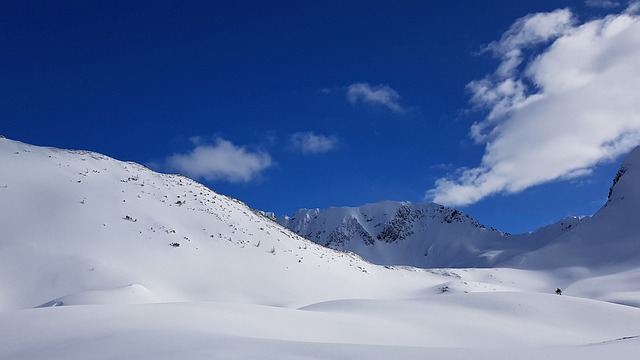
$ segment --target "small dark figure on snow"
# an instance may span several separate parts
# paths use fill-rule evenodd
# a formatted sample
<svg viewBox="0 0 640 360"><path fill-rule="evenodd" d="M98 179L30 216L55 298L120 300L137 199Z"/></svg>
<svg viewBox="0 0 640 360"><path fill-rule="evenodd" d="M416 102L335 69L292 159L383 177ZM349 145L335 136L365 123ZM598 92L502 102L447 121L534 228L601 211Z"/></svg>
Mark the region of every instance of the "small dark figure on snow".
<svg viewBox="0 0 640 360"><path fill-rule="evenodd" d="M559 288L557 288L555 292L556 292L557 295L562 295L562 290Z"/></svg>

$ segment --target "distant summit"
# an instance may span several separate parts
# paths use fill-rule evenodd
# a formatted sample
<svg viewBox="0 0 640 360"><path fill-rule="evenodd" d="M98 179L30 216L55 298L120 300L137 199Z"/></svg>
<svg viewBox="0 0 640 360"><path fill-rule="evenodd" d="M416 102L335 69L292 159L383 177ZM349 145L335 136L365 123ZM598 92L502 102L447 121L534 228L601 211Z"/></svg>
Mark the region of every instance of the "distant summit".
<svg viewBox="0 0 640 360"><path fill-rule="evenodd" d="M488 228L463 212L434 203L422 204L388 201L364 205L360 207L334 207L326 209L299 210L292 216L280 216L277 221L299 235L324 246L339 250L351 251L376 264L389 265L407 265L426 268L439 267L491 267L502 266L532 268L556 268L570 266L596 267L614 265L620 262L630 262L633 266L640 265L640 181L640 147L636 147L627 157L614 177L606 204L592 217L581 218L571 217L527 234L511 235L492 228Z"/></svg>
<svg viewBox="0 0 640 360"><path fill-rule="evenodd" d="M578 224L580 220L571 218L536 234L546 234L545 238L540 241L531 241L532 234L513 236L485 226L463 212L434 203L420 204L408 202L385 201L356 207L334 207L322 210L316 209L301 209L292 216L283 216L278 218L278 222L298 234L317 243L334 249L354 252L371 262L384 265L407 265L426 268L437 267L490 267L522 253L546 245L548 236L555 236Z"/></svg>

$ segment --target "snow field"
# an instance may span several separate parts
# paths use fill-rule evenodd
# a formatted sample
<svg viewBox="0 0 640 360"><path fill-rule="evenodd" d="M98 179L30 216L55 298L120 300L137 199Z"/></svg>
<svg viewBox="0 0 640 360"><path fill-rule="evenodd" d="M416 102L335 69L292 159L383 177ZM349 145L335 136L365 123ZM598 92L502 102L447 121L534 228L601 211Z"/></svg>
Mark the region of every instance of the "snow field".
<svg viewBox="0 0 640 360"><path fill-rule="evenodd" d="M155 173L139 165L117 161L99 154L36 147L0 138L0 169L0 195L0 360L9 359L271 359L436 358L451 359L537 359L556 355L568 359L636 358L640 345L640 309L616 304L640 305L640 272L632 260L615 264L615 251L607 251L604 260L586 249L562 267L563 254L553 249L571 250L577 236L566 233L559 247L548 246L520 258L527 269L506 268L418 269L409 267L372 265L354 254L330 250L297 236L238 201L216 193L185 177ZM635 209L634 193L622 194L617 189L605 215L615 226L624 226L618 233L632 255L635 250L629 218L617 213ZM635 177L631 169L619 181L626 188ZM563 296L553 294L556 287L563 288ZM583 224L571 232L590 228Z"/></svg>

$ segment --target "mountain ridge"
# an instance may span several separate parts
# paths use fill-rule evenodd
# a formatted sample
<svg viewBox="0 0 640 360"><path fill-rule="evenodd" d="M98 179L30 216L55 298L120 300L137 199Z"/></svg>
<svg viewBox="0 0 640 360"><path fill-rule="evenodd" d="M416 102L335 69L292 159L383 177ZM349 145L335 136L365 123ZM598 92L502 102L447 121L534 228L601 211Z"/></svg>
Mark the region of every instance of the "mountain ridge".
<svg viewBox="0 0 640 360"><path fill-rule="evenodd" d="M461 211L434 203L416 203L386 200L376 203L372 203L357 207L332 207L325 209L301 209L292 216L279 216L276 221L299 235L317 243L334 249L351 251L376 264L389 265L406 265L426 268L437 267L491 267L510 260L510 258L546 245L552 239L584 222L585 218L569 217L529 233L513 235L494 228L487 227Z"/></svg>
<svg viewBox="0 0 640 360"><path fill-rule="evenodd" d="M301 211L296 221L300 229L339 249L335 251L305 239L271 220L270 214L251 209L240 201L218 194L201 184L180 175L159 174L139 164L119 161L95 152L38 147L0 137L0 167L11 170L0 175L0 227L2 231L0 259L0 286L9 290L0 294L0 309L61 303L70 304L95 301L96 296L120 298L122 302L177 301L183 300L248 301L272 304L302 304L320 299L379 296L381 290L371 285L381 278L393 279L400 292L424 281L422 270L402 267L406 265L423 268L435 277L429 291L474 291L497 286L475 285L460 275L465 268L507 268L555 272L573 268L588 268L594 271L572 273L562 286L570 286L573 281L597 274L639 269L636 228L634 212L640 202L636 184L640 177L637 154L624 162L626 170L616 177L610 200L593 218L568 218L528 234L510 235L486 227L459 211L438 205L388 201L349 208L331 208L338 216L328 216L320 210ZM610 231L610 222L617 226L619 241L608 243L593 235ZM340 230L334 234L312 225L321 219ZM322 284L302 291L295 284L308 282ZM615 301L636 304L639 300L608 296ZM617 293L622 293L627 284L618 281ZM428 242L420 237L427 233L432 234ZM373 259L380 267L366 261Z"/></svg>
<svg viewBox="0 0 640 360"><path fill-rule="evenodd" d="M278 216L277 221L297 234L317 243L334 249L351 251L376 264L400 264L427 268L434 267L489 267L504 266L520 268L556 268L566 266L605 266L627 261L633 266L640 265L640 244L635 226L640 209L640 147L635 147L624 160L613 178L606 203L592 216L582 217L568 217L549 225L528 233L512 235L485 226L461 211L432 203L421 204L408 202L384 201L368 204L358 207L332 207L325 209L301 209L292 216ZM372 220L376 226L370 227Z"/></svg>

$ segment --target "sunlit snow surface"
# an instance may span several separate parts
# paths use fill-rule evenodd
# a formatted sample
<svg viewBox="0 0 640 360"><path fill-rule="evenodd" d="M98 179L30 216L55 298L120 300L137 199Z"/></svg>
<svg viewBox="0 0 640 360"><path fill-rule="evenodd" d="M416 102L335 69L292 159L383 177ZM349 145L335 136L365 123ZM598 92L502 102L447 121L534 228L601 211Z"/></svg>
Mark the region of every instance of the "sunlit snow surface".
<svg viewBox="0 0 640 360"><path fill-rule="evenodd" d="M303 239L247 208L240 202L215 193L184 177L158 174L136 164L121 162L94 153L40 148L0 138L0 359L389 359L470 359L536 359L553 356L568 359L636 359L640 346L640 309L613 303L639 305L640 271L628 256L616 264L613 258L578 261L574 255L567 255L568 266L546 266L540 253L522 255L511 268L463 269L424 269L374 266L352 254L330 250ZM616 235L625 239L627 253L636 250L629 233L639 225L630 223ZM615 193L607 211L617 213L617 202L633 202L633 195ZM558 242L560 249L578 241L574 237ZM633 174L630 169L619 182L626 187ZM559 258L557 251L545 247L538 250ZM564 290L562 297L553 293L558 286ZM604 255L614 257L612 249Z"/></svg>

